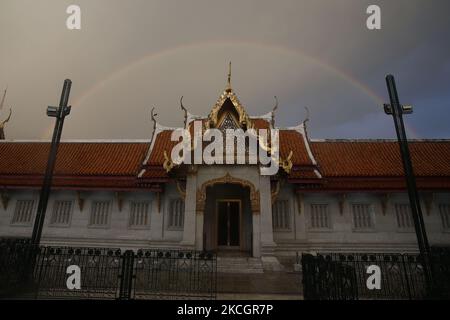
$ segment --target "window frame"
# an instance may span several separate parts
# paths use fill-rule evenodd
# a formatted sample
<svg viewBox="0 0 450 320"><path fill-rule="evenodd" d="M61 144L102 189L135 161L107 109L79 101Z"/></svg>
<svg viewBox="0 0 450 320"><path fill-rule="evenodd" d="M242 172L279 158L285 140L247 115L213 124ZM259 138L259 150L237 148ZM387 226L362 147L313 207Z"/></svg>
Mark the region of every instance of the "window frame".
<svg viewBox="0 0 450 320"><path fill-rule="evenodd" d="M13 227L31 227L33 224L35 219L36 213L35 211L36 207L36 199L24 198L18 198L20 199L16 199L15 207L10 220L10 224L9 225ZM23 222L17 223L19 222L13 222L16 215L17 207L19 202L23 202L26 201L30 201L32 202L30 222Z"/></svg>
<svg viewBox="0 0 450 320"><path fill-rule="evenodd" d="M170 231L182 231L184 230L185 216L185 201L183 198L179 197L170 197L168 203L168 208L167 213L168 211L167 222L167 230ZM182 218L182 224L181 226L177 226L171 225L172 215L172 203L175 201L182 201L183 205Z"/></svg>
<svg viewBox="0 0 450 320"><path fill-rule="evenodd" d="M274 232L291 232L293 228L293 221L292 213L291 202L289 198L278 198L280 199L276 199L272 205L272 228ZM273 209L275 205L278 201L286 201L287 203L287 207L286 205L287 211L288 227L286 228L275 228L274 221L274 214Z"/></svg>
<svg viewBox="0 0 450 320"><path fill-rule="evenodd" d="M128 221L127 224L128 229L133 230L147 230L151 228L151 218L152 208L153 202L150 200L130 200L129 203ZM131 224L132 205L141 204L143 203L147 203L148 204L147 217L147 224L143 225L139 225Z"/></svg>
<svg viewBox="0 0 450 320"><path fill-rule="evenodd" d="M439 216L441 224L442 231L445 233L450 233L450 225L449 223L449 227L445 227L442 215L441 206L447 206L449 207L449 211L448 214L450 218L450 202L439 202L437 205L438 210L439 212Z"/></svg>
<svg viewBox="0 0 450 320"><path fill-rule="evenodd" d="M376 213L375 206L373 203L365 201L355 201L349 203L351 218L352 232L357 233L366 233L377 232L376 225ZM370 227L356 227L355 223L354 214L354 209L353 209L355 205L359 205L368 206L369 208L369 214L371 225Z"/></svg>
<svg viewBox="0 0 450 320"><path fill-rule="evenodd" d="M112 209L113 204L111 200L91 200L90 210L89 217L87 224L87 227L91 229L110 229L111 225L112 215L113 207ZM107 223L103 225L93 224L90 223L92 217L94 204L97 203L103 203L109 203L108 208L109 208L107 216Z"/></svg>
<svg viewBox="0 0 450 320"><path fill-rule="evenodd" d="M413 233L415 232L414 221L412 215L411 207L409 202L395 202L393 205L394 216L396 224L396 231L399 233ZM410 227L405 228L401 228L398 224L397 207L397 205L405 205L409 206L409 208L411 216L412 226Z"/></svg>
<svg viewBox="0 0 450 320"><path fill-rule="evenodd" d="M310 232L333 232L334 230L334 221L331 208L331 202L319 201L315 201L313 202L309 202L306 204L308 208L308 216L306 217L308 230ZM326 206L327 208L327 212L329 224L328 227L314 227L312 224L312 206L314 206L315 205Z"/></svg>
<svg viewBox="0 0 450 320"><path fill-rule="evenodd" d="M63 199L58 199L53 201L53 205L52 210L50 217L50 222L49 220L48 225L49 227L58 228L69 228L71 225L73 215L74 207L74 202L73 200ZM72 205L70 205L69 220L67 224L52 223L53 217L55 213L55 207L57 202L68 202Z"/></svg>

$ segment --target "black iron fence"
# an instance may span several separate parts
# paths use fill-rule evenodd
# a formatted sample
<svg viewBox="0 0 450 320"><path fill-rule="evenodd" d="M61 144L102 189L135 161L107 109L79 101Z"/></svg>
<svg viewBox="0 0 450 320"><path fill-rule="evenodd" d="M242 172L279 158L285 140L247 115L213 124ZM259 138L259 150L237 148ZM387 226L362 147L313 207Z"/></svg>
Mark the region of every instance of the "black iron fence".
<svg viewBox="0 0 450 320"><path fill-rule="evenodd" d="M314 255L302 254L302 271L303 290L305 299L322 300L387 299L448 299L450 295L450 257L448 250L434 250L432 257L432 266L434 279L433 283L427 283L424 272L422 262L419 255L404 254L346 253L325 253ZM380 274L379 286L374 286L372 282L374 273Z"/></svg>
<svg viewBox="0 0 450 320"><path fill-rule="evenodd" d="M210 252L152 249L147 250L143 249L136 252L129 250L123 252L119 249L106 248L34 247L26 240L0 240L0 298L58 299L62 298L85 299L185 299L193 298L198 299L215 299L217 290L216 279L217 266L216 255ZM69 266L77 266L80 271L80 288L72 288L68 283L71 272Z"/></svg>

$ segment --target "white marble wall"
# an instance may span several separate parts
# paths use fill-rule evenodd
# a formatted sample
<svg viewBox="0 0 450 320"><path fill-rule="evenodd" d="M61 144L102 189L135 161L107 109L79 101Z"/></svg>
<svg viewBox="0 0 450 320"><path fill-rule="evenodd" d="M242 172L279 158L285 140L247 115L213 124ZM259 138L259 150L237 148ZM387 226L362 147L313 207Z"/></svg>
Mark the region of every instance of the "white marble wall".
<svg viewBox="0 0 450 320"><path fill-rule="evenodd" d="M81 191L81 196L84 201L83 211L79 208L76 191L53 191L49 200L41 244L93 246L132 248L155 246L168 247L176 247L182 238L183 230L171 230L168 226L168 211L170 200L179 197L174 185L169 184L166 189L166 193L161 196L161 209L158 213L156 194L149 192L125 192L121 194L122 204L123 209L119 210L119 199L114 192L100 191ZM36 191L9 191L10 200L6 210L0 204L0 237L30 237L32 232L32 224L25 226L16 226L11 224L17 200L22 200L34 199L34 211L36 211L40 192ZM129 226L130 205L132 201L151 201L149 226L145 228L134 228ZM92 202L97 200L110 201L112 206L109 225L105 227L89 227L89 220ZM50 221L55 200L68 200L73 201L71 221L69 226L51 226Z"/></svg>
<svg viewBox="0 0 450 320"><path fill-rule="evenodd" d="M390 194L385 213L383 213L381 195L373 193L346 193L342 214L340 210L341 195L335 194L313 193L303 194L300 203L300 213L298 203L299 197L294 194L292 186L283 186L279 193L278 200L289 200L291 225L290 230L274 231L274 239L277 244L277 254L292 254L296 251L382 251L401 252L418 251L414 229L402 230L397 227L395 203L408 203L407 193L396 193ZM435 194L430 213L428 215L424 201L421 204L430 245L450 245L450 233L448 229L444 231L438 206L441 203L450 203L450 193ZM373 209L374 227L370 230L355 230L353 226L352 209L352 203L369 203ZM321 203L328 204L332 227L328 230L315 230L311 228L310 214L310 207L312 203L317 204Z"/></svg>
<svg viewBox="0 0 450 320"><path fill-rule="evenodd" d="M298 198L290 185L283 185L277 198L289 200L291 226L289 230L274 231L272 236L271 220L270 195L270 189L261 184L257 168L235 168L224 166L212 168L200 168L195 179L190 180L191 189L199 188L206 180L222 177L229 172L232 176L252 182L261 193L261 214L253 216L253 254L257 256L271 252L282 255L290 255L298 251L389 251L404 252L417 250L416 238L414 230L404 231L397 228L394 204L408 202L407 195L402 193L390 194L385 214L383 214L380 195L370 193L358 194L348 192L341 215L339 205L339 196L335 194L311 193L303 195L299 213ZM53 191L49 201L42 239L42 244L118 247L122 248L161 247L173 248L186 247L201 249L203 226L202 216L197 214L192 206L195 201L195 194L191 194L191 207L186 204L185 221L189 227L183 231L170 229L168 225L170 201L180 197L175 185L169 183L161 197L161 207L158 213L156 194L149 192L128 192L122 193L123 208L119 210L118 199L114 192L98 191L83 191L84 208L80 211L76 191ZM34 199L36 211L39 196L38 191L21 191L17 190L8 192L10 198L6 211L0 202L0 237L31 237L32 225L27 226L15 226L11 224L17 200ZM438 206L441 203L450 203L450 193L435 194L429 215L423 202L422 208L429 239L431 245L450 245L450 232L443 228ZM374 211L374 229L367 231L358 231L353 229L351 206L353 202L360 203L371 203ZM130 202L141 200L151 201L150 226L145 229L133 229L128 226ZM110 225L106 228L92 228L88 226L92 200L111 200L112 207ZM310 230L310 203L327 203L330 209L331 225L330 230ZM74 202L70 225L66 227L56 227L49 224L55 200L69 200Z"/></svg>

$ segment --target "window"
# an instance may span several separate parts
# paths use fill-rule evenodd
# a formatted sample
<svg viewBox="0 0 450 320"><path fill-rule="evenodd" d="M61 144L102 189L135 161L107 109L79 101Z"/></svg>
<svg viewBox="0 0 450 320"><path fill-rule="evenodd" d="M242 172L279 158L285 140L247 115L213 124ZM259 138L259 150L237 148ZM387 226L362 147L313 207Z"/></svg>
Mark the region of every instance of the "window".
<svg viewBox="0 0 450 320"><path fill-rule="evenodd" d="M398 228L403 230L412 229L414 226L410 206L409 204L396 204L395 207L396 216L397 222L397 226Z"/></svg>
<svg viewBox="0 0 450 320"><path fill-rule="evenodd" d="M13 217L11 224L18 225L31 225L33 216L34 200L17 200L16 205Z"/></svg>
<svg viewBox="0 0 450 320"><path fill-rule="evenodd" d="M54 226L69 226L71 218L72 210L72 201L59 201L59 200L54 202L53 211L51 218L50 224Z"/></svg>
<svg viewBox="0 0 450 320"><path fill-rule="evenodd" d="M172 199L170 203L169 220L168 227L172 229L182 229L184 224L184 201L181 199Z"/></svg>
<svg viewBox="0 0 450 320"><path fill-rule="evenodd" d="M109 224L111 204L109 201L95 201L92 203L91 210L91 214L89 222L89 226L96 227L107 227Z"/></svg>
<svg viewBox="0 0 450 320"><path fill-rule="evenodd" d="M353 204L352 207L353 219L353 223L354 229L359 230L370 229L374 227L373 217L372 212L372 206L369 204Z"/></svg>
<svg viewBox="0 0 450 320"><path fill-rule="evenodd" d="M149 226L149 210L151 206L151 202L131 202L130 206L130 210L129 225L132 228L145 228Z"/></svg>
<svg viewBox="0 0 450 320"><path fill-rule="evenodd" d="M442 221L443 228L446 230L450 230L450 204L440 204L439 207L439 209Z"/></svg>
<svg viewBox="0 0 450 320"><path fill-rule="evenodd" d="M329 213L329 208L328 204L311 204L310 209L310 228L315 229L330 229L331 227L331 223Z"/></svg>
<svg viewBox="0 0 450 320"><path fill-rule="evenodd" d="M287 200L276 200L272 207L273 229L276 230L289 230L290 228L290 218L289 201Z"/></svg>

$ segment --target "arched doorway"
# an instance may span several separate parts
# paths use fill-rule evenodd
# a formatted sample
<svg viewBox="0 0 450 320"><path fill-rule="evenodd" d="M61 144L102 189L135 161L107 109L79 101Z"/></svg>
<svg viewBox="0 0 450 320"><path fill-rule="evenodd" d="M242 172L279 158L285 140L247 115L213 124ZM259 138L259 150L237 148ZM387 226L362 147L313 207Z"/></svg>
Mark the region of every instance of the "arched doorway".
<svg viewBox="0 0 450 320"><path fill-rule="evenodd" d="M250 193L251 193L250 187L235 183L217 183L206 187L206 195L204 211L203 241L205 250L246 253L251 254L252 250L252 206Z"/></svg>

